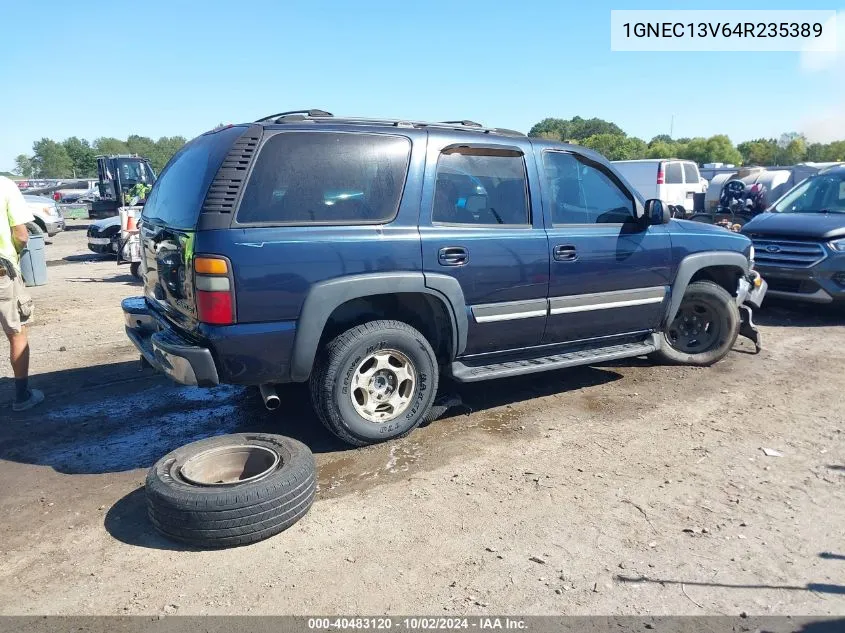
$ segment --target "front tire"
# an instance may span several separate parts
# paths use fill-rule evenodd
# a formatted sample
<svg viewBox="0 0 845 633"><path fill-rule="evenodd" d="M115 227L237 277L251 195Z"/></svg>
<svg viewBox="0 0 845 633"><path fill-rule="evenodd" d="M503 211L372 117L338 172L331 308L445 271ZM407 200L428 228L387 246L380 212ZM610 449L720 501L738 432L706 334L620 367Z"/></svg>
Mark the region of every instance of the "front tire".
<svg viewBox="0 0 845 633"><path fill-rule="evenodd" d="M661 348L650 356L660 362L698 366L709 366L724 358L733 346L738 335L740 324L740 315L734 297L723 288L712 281L699 281L690 284L687 288L677 314L672 323L667 326L662 334Z"/></svg>
<svg viewBox="0 0 845 633"><path fill-rule="evenodd" d="M436 395L438 380L438 367L436 357L428 340L417 330L405 323L391 320L378 320L352 328L330 342L323 351L311 376L310 385L312 405L326 428L343 441L355 446L363 446L401 437L409 433L425 420Z"/></svg>

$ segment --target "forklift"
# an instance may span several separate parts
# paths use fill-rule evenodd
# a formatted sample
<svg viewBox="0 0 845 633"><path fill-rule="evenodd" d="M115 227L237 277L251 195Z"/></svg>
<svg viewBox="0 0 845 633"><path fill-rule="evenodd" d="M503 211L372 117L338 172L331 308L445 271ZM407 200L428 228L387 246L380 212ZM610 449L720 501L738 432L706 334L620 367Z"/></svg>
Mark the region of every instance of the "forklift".
<svg viewBox="0 0 845 633"><path fill-rule="evenodd" d="M119 215L119 208L125 206L142 206L156 179L156 175L148 159L134 155L96 156L97 163L99 198L92 201L89 211L89 219L102 219Z"/></svg>

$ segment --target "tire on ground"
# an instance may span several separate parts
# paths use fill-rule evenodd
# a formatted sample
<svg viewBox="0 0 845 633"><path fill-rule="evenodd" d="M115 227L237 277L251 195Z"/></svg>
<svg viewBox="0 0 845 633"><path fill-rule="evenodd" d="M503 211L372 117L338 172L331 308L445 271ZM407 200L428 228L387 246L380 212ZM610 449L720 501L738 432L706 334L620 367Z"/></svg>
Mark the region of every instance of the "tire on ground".
<svg viewBox="0 0 845 633"><path fill-rule="evenodd" d="M311 375L310 384L312 403L320 419L329 431L345 442L354 446L362 446L401 437L409 433L424 421L435 399L438 382L438 366L435 354L429 342L418 330L403 322L392 320L377 320L352 328L332 340L323 350ZM397 417L380 422L369 421L358 413L353 405L350 385L355 371L368 354L383 349L393 349L405 355L414 369L416 380L409 407Z"/></svg>
<svg viewBox="0 0 845 633"><path fill-rule="evenodd" d="M733 346L738 335L740 324L740 314L734 297L718 284L710 281L696 281L687 287L681 305L688 301L700 301L708 304L718 315L720 329L718 338L707 350L697 353L689 353L678 350L672 347L668 337L668 331L671 324L667 325L661 336L661 348L649 356L653 359L663 363L703 366L711 365L725 357Z"/></svg>
<svg viewBox="0 0 845 633"><path fill-rule="evenodd" d="M315 463L311 451L301 442L283 436L259 433L244 433L204 439L176 449L158 461L150 470L146 479L147 512L155 527L166 537L202 548L218 548L244 545L262 540L285 530L307 513L313 501L316 489ZM278 455L279 461L274 469L259 479L227 485L199 485L186 480L180 469L189 458L207 450L245 445L258 446L269 449Z"/></svg>

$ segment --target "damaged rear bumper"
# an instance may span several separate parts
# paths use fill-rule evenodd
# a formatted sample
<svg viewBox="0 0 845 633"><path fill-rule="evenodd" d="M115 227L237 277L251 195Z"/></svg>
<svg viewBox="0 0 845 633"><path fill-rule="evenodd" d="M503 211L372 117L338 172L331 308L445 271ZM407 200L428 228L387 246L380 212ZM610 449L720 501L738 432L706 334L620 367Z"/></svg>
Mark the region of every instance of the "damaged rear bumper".
<svg viewBox="0 0 845 633"><path fill-rule="evenodd" d="M210 386L219 384L218 373L210 350L186 339L155 315L142 296L122 300L127 335L142 355L144 361L176 382L187 385Z"/></svg>

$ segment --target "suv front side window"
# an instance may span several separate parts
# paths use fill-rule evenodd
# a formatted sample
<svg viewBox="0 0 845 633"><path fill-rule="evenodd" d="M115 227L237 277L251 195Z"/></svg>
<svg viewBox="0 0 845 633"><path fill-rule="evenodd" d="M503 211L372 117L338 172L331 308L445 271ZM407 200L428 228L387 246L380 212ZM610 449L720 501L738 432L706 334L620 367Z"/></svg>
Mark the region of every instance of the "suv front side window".
<svg viewBox="0 0 845 633"><path fill-rule="evenodd" d="M605 168L599 164L573 153L548 151L544 153L543 159L546 182L551 200L553 225L590 224L620 224L632 221L635 217L634 201Z"/></svg>
<svg viewBox="0 0 845 633"><path fill-rule="evenodd" d="M528 200L525 164L523 154L517 150L459 147L444 151L438 160L432 219L435 224L496 226L529 226L531 221Z"/></svg>

